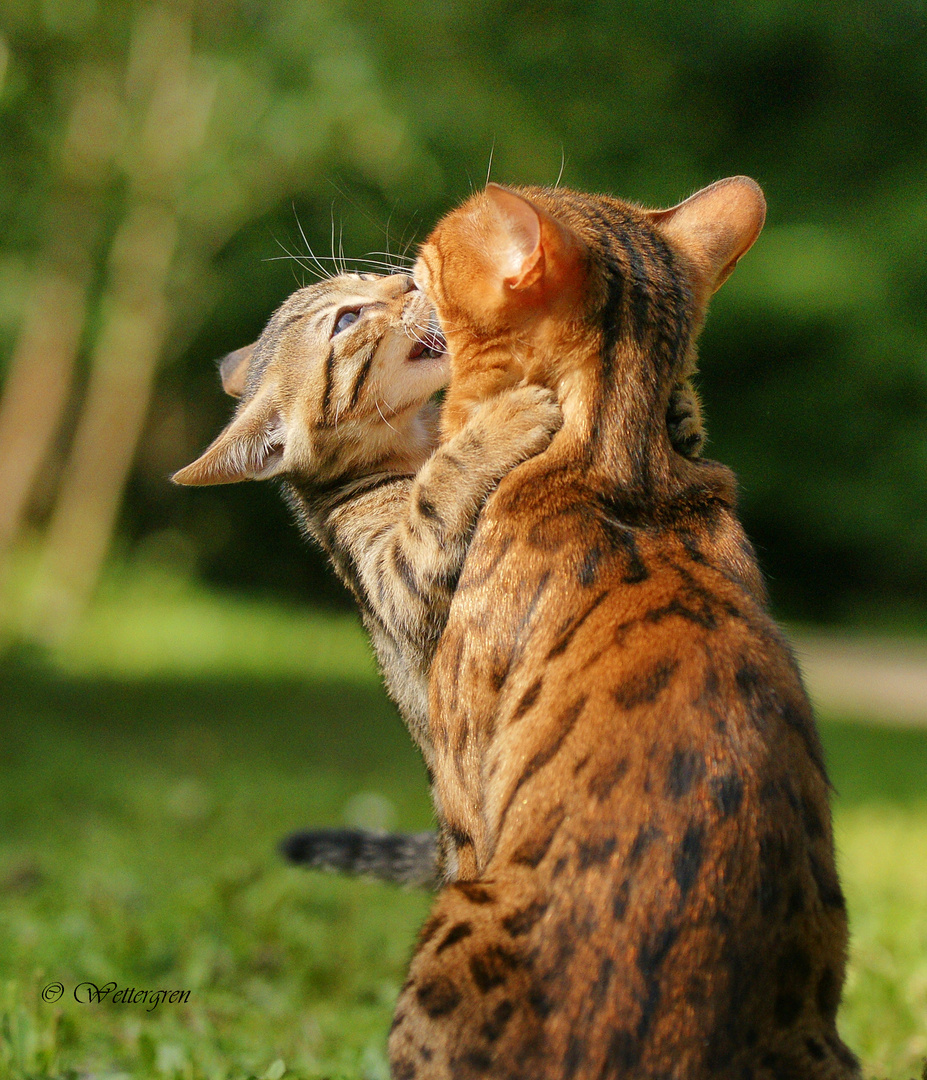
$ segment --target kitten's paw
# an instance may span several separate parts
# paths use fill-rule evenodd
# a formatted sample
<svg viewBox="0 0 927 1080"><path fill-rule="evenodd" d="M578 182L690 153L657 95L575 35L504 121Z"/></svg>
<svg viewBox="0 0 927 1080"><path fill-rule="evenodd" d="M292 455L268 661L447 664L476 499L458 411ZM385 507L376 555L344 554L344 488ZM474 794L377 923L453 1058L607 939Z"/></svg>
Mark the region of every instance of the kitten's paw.
<svg viewBox="0 0 927 1080"><path fill-rule="evenodd" d="M514 463L523 460L544 450L562 423L562 412L554 394L547 388L530 384L508 389L481 402L474 420L497 444L501 453L507 453Z"/></svg>

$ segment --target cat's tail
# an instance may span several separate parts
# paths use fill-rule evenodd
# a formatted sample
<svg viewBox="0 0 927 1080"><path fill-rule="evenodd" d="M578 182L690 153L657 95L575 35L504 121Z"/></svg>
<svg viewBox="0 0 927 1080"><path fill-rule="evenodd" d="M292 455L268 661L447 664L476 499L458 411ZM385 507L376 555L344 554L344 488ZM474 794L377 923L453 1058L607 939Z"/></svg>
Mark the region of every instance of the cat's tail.
<svg viewBox="0 0 927 1080"><path fill-rule="evenodd" d="M437 837L435 833L387 834L362 830L322 829L297 832L285 838L279 848L282 855L291 862L316 869L366 876L385 881L409 886L436 889L439 883Z"/></svg>

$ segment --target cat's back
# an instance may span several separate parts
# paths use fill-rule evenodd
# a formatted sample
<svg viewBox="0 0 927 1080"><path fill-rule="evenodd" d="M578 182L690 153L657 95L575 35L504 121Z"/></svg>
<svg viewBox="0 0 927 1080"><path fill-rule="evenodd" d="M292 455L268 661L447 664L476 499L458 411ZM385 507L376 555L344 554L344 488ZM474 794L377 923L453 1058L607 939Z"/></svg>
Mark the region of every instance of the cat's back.
<svg viewBox="0 0 927 1080"><path fill-rule="evenodd" d="M827 782L812 714L790 651L758 599L727 565L723 533L736 526L719 511L630 527L612 515L614 508L583 493L574 501L553 485L501 489L477 537L442 646L434 686L446 688L433 710L444 784L441 800L459 840L461 864L505 896L497 923L514 928L504 941L528 1008L522 1039L529 1030L583 1030L583 1060L592 1046L623 1069L721 1075L756 1057L750 1039L762 1041L765 1055L798 1061L820 1048L823 1077L847 1070L833 1026L846 942L844 901L833 866ZM509 499L537 502L530 528L507 532ZM569 1054L569 1041L547 1034L550 1053ZM561 1016L550 1024L544 1009Z"/></svg>

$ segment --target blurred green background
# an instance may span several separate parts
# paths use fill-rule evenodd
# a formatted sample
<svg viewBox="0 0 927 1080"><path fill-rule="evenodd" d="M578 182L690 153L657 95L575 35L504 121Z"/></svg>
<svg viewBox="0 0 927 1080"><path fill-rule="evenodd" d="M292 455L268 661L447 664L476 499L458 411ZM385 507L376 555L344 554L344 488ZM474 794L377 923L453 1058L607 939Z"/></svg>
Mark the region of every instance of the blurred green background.
<svg viewBox="0 0 927 1080"><path fill-rule="evenodd" d="M713 454L739 473L744 519L769 577L776 614L810 627L905 636L922 676L927 667L927 19L924 0L707 2L360 0L0 0L0 974L0 1077L385 1077L385 1031L425 897L283 869L273 852L281 833L310 822L424 829L430 817L421 767L379 683L346 595L300 538L272 484L176 490L167 479L210 441L231 414L212 361L256 337L274 308L310 275L305 258L409 253L446 209L491 178L607 191L650 205L670 205L719 177L744 172L762 183L770 208L763 236L716 299L701 343L701 384ZM855 935L842 1028L871 1075L910 1080L927 1053L927 729L845 723L893 717L853 704L824 710L823 729L836 789L837 835ZM192 989L184 1009L77 1005L68 994L81 979ZM906 716L927 719L927 695L915 677ZM57 979L67 988L59 1004L42 1002L40 988Z"/></svg>

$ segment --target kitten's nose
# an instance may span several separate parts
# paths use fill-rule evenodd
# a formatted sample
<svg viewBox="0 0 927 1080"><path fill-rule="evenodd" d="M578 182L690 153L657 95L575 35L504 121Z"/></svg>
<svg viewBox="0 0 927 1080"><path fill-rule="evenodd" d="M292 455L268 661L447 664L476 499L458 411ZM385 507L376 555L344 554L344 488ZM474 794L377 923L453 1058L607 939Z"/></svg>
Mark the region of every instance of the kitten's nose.
<svg viewBox="0 0 927 1080"><path fill-rule="evenodd" d="M410 275L406 275L406 281L405 292L409 292L417 290L418 287L415 282L414 278Z"/></svg>

